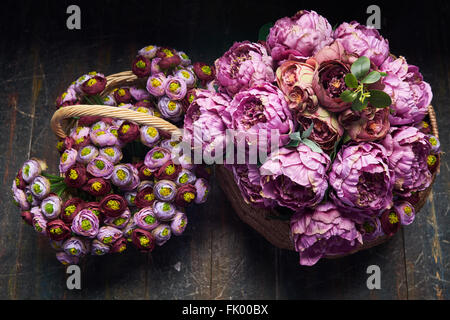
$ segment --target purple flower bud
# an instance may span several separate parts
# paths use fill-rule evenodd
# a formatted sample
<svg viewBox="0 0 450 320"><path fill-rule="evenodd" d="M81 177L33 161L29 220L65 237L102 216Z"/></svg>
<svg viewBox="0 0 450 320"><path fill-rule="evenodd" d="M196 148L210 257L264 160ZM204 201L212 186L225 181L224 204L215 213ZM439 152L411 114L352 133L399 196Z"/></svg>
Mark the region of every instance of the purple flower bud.
<svg viewBox="0 0 450 320"><path fill-rule="evenodd" d="M205 178L200 178L195 182L195 186L197 195L194 202L197 204L202 204L206 202L210 191L210 187L208 182Z"/></svg>
<svg viewBox="0 0 450 320"><path fill-rule="evenodd" d="M96 237L99 231L99 219L92 211L87 209L83 209L76 215L72 222L72 226L71 228L73 232L77 234L91 239Z"/></svg>
<svg viewBox="0 0 450 320"><path fill-rule="evenodd" d="M157 73L159 74L155 74L148 78L147 84L146 87L148 92L152 95L156 97L160 97L164 95L165 93L165 86L167 79L164 73Z"/></svg>
<svg viewBox="0 0 450 320"><path fill-rule="evenodd" d="M130 220L131 218L131 213L129 209L127 208L120 216L116 217L109 217L105 218L104 223L106 225L114 227L120 229L124 229Z"/></svg>
<svg viewBox="0 0 450 320"><path fill-rule="evenodd" d="M171 237L171 227L166 224L162 224L157 227L151 231L151 233L155 239L158 246L161 246L165 244Z"/></svg>
<svg viewBox="0 0 450 320"><path fill-rule="evenodd" d="M159 222L152 208L150 207L142 209L134 215L133 220L135 224L137 227L148 231L152 230L158 226Z"/></svg>
<svg viewBox="0 0 450 320"><path fill-rule="evenodd" d="M438 138L434 136L429 134L426 137L431 146L431 153L434 154L438 154L441 152L440 143L439 139Z"/></svg>
<svg viewBox="0 0 450 320"><path fill-rule="evenodd" d="M171 231L173 235L178 236L182 235L184 232L186 228L188 223L188 219L185 213L181 212L177 212L171 223Z"/></svg>
<svg viewBox="0 0 450 320"><path fill-rule="evenodd" d="M113 172L111 176L111 181L112 183L120 188L125 187L131 184L133 175L128 165L127 165L120 164L115 166Z"/></svg>
<svg viewBox="0 0 450 320"><path fill-rule="evenodd" d="M99 155L99 152L97 148L91 145L90 145L80 148L80 149L77 154L76 161L82 164L86 165L92 161L93 159ZM70 168L70 165L69 167L65 161L64 163L65 171L62 171L61 164L60 167L60 171L64 173ZM62 162L64 156L64 152L61 159Z"/></svg>
<svg viewBox="0 0 450 320"><path fill-rule="evenodd" d="M122 237L123 233L122 231L116 228L109 226L105 226L107 227L101 227L99 230L97 235L97 239L102 243L107 245L111 245L116 241Z"/></svg>
<svg viewBox="0 0 450 320"><path fill-rule="evenodd" d="M137 191L132 191L130 192L126 192L124 195L124 197L127 202L128 206L133 207L134 207L136 206L135 202L136 194L137 196Z"/></svg>
<svg viewBox="0 0 450 320"><path fill-rule="evenodd" d="M87 165L87 172L94 176L94 177L103 178L109 179L114 170L114 166L111 162L104 158L100 156L95 158Z"/></svg>
<svg viewBox="0 0 450 320"><path fill-rule="evenodd" d="M29 210L30 208L30 204L27 200L27 196L25 192L23 190L19 189L15 189L13 192L13 200L16 205L23 211Z"/></svg>
<svg viewBox="0 0 450 320"><path fill-rule="evenodd" d="M145 161L144 162L146 166L150 169L155 169L159 168L165 164L165 163L171 159L171 152L168 150L164 148L159 147L155 147L149 151L145 157Z"/></svg>
<svg viewBox="0 0 450 320"><path fill-rule="evenodd" d="M183 169L182 169L178 175L175 181L178 186L180 186L190 184L194 185L197 178L193 172L189 170Z"/></svg>
<svg viewBox="0 0 450 320"><path fill-rule="evenodd" d="M397 213L400 219L400 223L405 226L408 225L412 224L415 218L415 209L409 202L403 201L394 204L394 209Z"/></svg>
<svg viewBox="0 0 450 320"><path fill-rule="evenodd" d="M123 156L121 149L116 146L110 146L112 147L107 147L100 149L99 153L100 157L101 157L107 160L113 164L117 164L118 163L122 160Z"/></svg>
<svg viewBox="0 0 450 320"><path fill-rule="evenodd" d="M48 197L43 200L40 207L41 207L41 212L44 216L46 219L51 220L55 219L60 215L62 206L62 200L56 195L49 195Z"/></svg>
<svg viewBox="0 0 450 320"><path fill-rule="evenodd" d="M47 221L42 214L41 210L38 207L34 207L30 210L33 215L32 224L36 232L37 232L42 235L46 235Z"/></svg>
<svg viewBox="0 0 450 320"><path fill-rule="evenodd" d="M186 95L187 91L187 87L186 83L182 79L175 77L169 76L165 84L165 93L169 99L176 100L182 100Z"/></svg>
<svg viewBox="0 0 450 320"><path fill-rule="evenodd" d="M38 176L40 175L43 169L41 165L41 163L36 160L32 159L30 159L24 163L21 169L22 171L22 176L23 180L27 183L29 183Z"/></svg>
<svg viewBox="0 0 450 320"><path fill-rule="evenodd" d="M136 101L147 100L151 98L151 97L148 91L144 89L140 89L136 87L131 87L130 89L130 93L132 96Z"/></svg>
<svg viewBox="0 0 450 320"><path fill-rule="evenodd" d="M151 148L159 141L160 137L159 131L155 128L150 126L142 126L140 129L140 139L142 143L146 146Z"/></svg>
<svg viewBox="0 0 450 320"><path fill-rule="evenodd" d="M189 70L185 69L180 69L175 72L175 77L185 82L187 88L189 89L194 87L196 83L196 77L194 73Z"/></svg>
<svg viewBox="0 0 450 320"><path fill-rule="evenodd" d="M65 252L58 252L57 254L56 252L56 257L59 262L65 266L72 265L77 265L79 262L79 258L75 256L70 255Z"/></svg>
<svg viewBox="0 0 450 320"><path fill-rule="evenodd" d="M157 199L165 202L169 202L173 200L174 200L175 196L176 196L177 188L176 184L172 181L168 180L162 180L158 182L157 182L154 187L154 193Z"/></svg>
<svg viewBox="0 0 450 320"><path fill-rule="evenodd" d="M91 142L97 146L101 147L112 146L116 145L118 142L118 138L114 134L114 133L109 130L104 130L100 129L95 131L91 131L90 136Z"/></svg>
<svg viewBox="0 0 450 320"><path fill-rule="evenodd" d="M146 57L148 59L152 59L156 56L157 50L158 52L159 47L152 45L148 45L150 46L145 47L138 51L138 55Z"/></svg>
<svg viewBox="0 0 450 320"><path fill-rule="evenodd" d="M181 61L181 65L186 67L187 65L188 67L191 63L192 62L188 55L186 53L182 51L178 51L177 54L180 57Z"/></svg>
<svg viewBox="0 0 450 320"><path fill-rule="evenodd" d="M159 100L158 105L158 109L160 112L163 118L174 122L177 122L181 120L183 115L183 107L181 102L180 101L172 100L168 97L164 96Z"/></svg>
<svg viewBox="0 0 450 320"><path fill-rule="evenodd" d="M98 240L96 239L95 238L92 242L91 249L91 254L94 255L101 256L106 254L109 253L110 249L110 248L108 245L104 244Z"/></svg>
<svg viewBox="0 0 450 320"><path fill-rule="evenodd" d="M125 238L126 237L129 242L131 241L131 237L134 230L137 229L137 226L135 222L134 223L134 218L131 218L128 223L123 230L123 234Z"/></svg>
<svg viewBox="0 0 450 320"><path fill-rule="evenodd" d="M158 201L153 202L153 211L157 219L161 221L169 221L173 219L173 218L176 214L176 210L175 206L171 203Z"/></svg>
<svg viewBox="0 0 450 320"><path fill-rule="evenodd" d="M375 217L365 217L360 225L358 225L358 229L362 235L363 241L364 243L373 241L384 235L384 232L382 231L380 219L378 217L374 216Z"/></svg>
<svg viewBox="0 0 450 320"><path fill-rule="evenodd" d="M42 199L46 197L50 192L51 185L49 180L46 178L42 176L38 176L32 181L31 186L31 190L30 190L34 196L38 199Z"/></svg>
<svg viewBox="0 0 450 320"><path fill-rule="evenodd" d="M79 257L81 257L87 254L88 250L86 243L86 242L77 237L72 237L70 238L64 242L63 246L64 252L70 256Z"/></svg>
<svg viewBox="0 0 450 320"><path fill-rule="evenodd" d="M116 106L117 104L112 94L109 95L103 98L104 105L109 106Z"/></svg>

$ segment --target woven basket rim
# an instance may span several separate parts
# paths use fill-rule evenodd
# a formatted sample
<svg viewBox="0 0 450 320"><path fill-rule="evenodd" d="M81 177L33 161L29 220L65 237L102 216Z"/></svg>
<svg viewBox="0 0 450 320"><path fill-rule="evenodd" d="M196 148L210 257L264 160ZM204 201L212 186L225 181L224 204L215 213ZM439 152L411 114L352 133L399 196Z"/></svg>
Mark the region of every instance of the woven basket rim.
<svg viewBox="0 0 450 320"><path fill-rule="evenodd" d="M168 134L174 139L180 140L182 137L182 130L170 122L159 117L153 116L143 113L123 108L101 105L74 105L59 108L53 115L51 121L51 127L53 131L58 138L63 139L67 137L66 130L63 129L62 121L75 117L92 116L98 116L125 120L137 123L138 124L151 126ZM134 84L142 80L129 71L113 74L106 77L107 84L101 96L105 97L116 88L120 86Z"/></svg>

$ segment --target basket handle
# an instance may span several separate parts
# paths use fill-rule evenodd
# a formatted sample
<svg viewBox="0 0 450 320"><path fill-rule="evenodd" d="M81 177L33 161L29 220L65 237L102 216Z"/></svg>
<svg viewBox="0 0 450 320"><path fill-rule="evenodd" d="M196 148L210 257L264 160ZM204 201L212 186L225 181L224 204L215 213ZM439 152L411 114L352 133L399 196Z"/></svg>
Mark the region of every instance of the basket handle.
<svg viewBox="0 0 450 320"><path fill-rule="evenodd" d="M59 138L63 139L67 137L61 125L61 121L68 118L87 116L96 116L126 120L143 125L148 125L165 132L176 139L181 139L182 135L182 130L164 119L146 114L122 108L98 105L75 105L61 108L55 112L51 120L51 127L54 132Z"/></svg>

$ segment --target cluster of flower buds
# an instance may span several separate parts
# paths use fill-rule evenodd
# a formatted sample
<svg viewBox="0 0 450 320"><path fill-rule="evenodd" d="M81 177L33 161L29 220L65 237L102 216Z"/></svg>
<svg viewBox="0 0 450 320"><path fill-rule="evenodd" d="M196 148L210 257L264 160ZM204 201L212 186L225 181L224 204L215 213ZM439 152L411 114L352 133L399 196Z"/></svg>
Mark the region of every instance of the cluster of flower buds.
<svg viewBox="0 0 450 320"><path fill-rule="evenodd" d="M77 264L80 258L89 254L100 255L123 252L130 244L145 252L150 252L157 246L161 246L173 236L182 235L188 223L186 209L189 205L206 203L209 191L209 172L206 168L192 164L189 157L183 154L180 142L170 139L156 128L119 119L93 116L85 116L78 119L66 138L58 142L57 148L60 152L59 175L52 175L46 172L47 167L42 161L35 159L28 160L19 171L12 185L14 202L19 206L23 219L39 233L49 238L53 247L57 250L57 259L64 264ZM105 93L107 81L104 75L94 72L84 75L74 82L57 100L57 108L84 103L113 106L164 118L175 123L181 121L188 103L188 92L215 77L214 69L203 64L192 64L187 55L169 48L149 46L141 50L133 65L133 72L140 78L148 77L147 88L131 87L121 87Z"/></svg>

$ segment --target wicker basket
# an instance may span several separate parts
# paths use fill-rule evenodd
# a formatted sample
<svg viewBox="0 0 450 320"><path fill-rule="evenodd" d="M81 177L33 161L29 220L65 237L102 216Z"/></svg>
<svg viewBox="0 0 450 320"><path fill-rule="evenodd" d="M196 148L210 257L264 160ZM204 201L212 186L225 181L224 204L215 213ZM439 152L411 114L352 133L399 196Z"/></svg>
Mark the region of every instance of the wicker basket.
<svg viewBox="0 0 450 320"><path fill-rule="evenodd" d="M126 120L142 125L146 125L151 126L176 139L181 139L183 131L171 123L161 118L135 111L120 108L101 105L76 105L61 108L55 112L51 120L51 127L58 138L62 139L66 138L69 129L76 125L76 121L71 120L74 118L86 116L98 116ZM101 96L105 97L116 88L123 86L142 85L142 80L137 77L130 71L127 71L111 75L107 77L107 85Z"/></svg>
<svg viewBox="0 0 450 320"><path fill-rule="evenodd" d="M222 166L217 166L216 171L216 177L221 187L230 201L234 209L240 218L268 240L271 243L275 246L282 249L294 250L294 245L290 237L290 225L289 221L282 221L268 217L279 216L278 208L272 209L264 209L256 208L245 202L238 187L234 181L233 174L229 170ZM388 237L383 237L371 242L366 243L356 250L345 255L337 256L335 255L327 257L329 258L336 258L352 254L358 251L367 249L378 245L388 240ZM424 206L431 191L432 185L430 187L419 193L419 201L414 206L417 213ZM428 115L433 135L439 138L436 116L433 107L429 106ZM433 183L439 169L439 167L433 177Z"/></svg>

